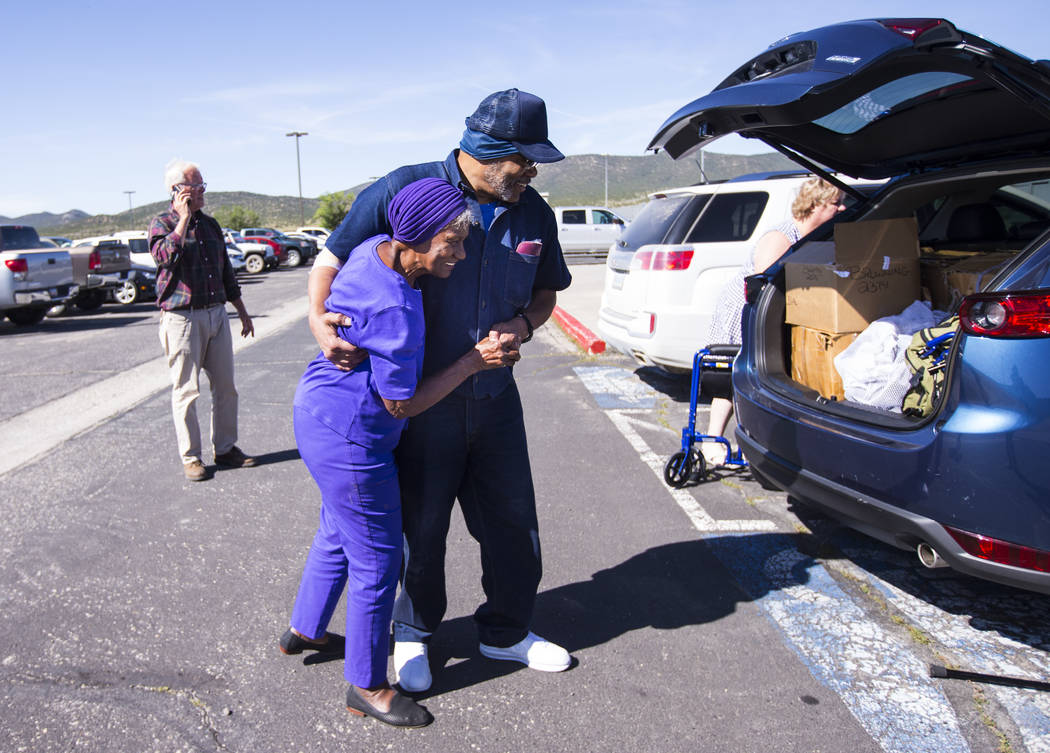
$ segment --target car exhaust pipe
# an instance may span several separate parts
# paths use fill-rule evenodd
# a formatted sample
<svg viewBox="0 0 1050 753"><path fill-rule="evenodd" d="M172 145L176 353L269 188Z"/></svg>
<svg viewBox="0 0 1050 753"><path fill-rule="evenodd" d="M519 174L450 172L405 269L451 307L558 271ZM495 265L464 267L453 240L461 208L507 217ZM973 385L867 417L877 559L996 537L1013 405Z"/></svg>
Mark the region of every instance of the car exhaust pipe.
<svg viewBox="0 0 1050 753"><path fill-rule="evenodd" d="M923 566L930 569L946 567L947 563L942 559L934 548L926 542L922 542L917 545L916 550L917 555L920 562Z"/></svg>

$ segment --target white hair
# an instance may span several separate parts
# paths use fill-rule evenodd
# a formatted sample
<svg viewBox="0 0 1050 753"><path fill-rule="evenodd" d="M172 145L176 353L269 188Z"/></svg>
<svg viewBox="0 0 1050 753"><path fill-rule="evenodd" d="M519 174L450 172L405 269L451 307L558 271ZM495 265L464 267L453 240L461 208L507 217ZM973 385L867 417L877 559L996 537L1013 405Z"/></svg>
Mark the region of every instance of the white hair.
<svg viewBox="0 0 1050 753"><path fill-rule="evenodd" d="M190 170L197 170L199 173L199 165L178 158L174 158L165 166L164 180L165 182L164 187L166 192L170 192L174 186L180 183L184 180L185 173Z"/></svg>

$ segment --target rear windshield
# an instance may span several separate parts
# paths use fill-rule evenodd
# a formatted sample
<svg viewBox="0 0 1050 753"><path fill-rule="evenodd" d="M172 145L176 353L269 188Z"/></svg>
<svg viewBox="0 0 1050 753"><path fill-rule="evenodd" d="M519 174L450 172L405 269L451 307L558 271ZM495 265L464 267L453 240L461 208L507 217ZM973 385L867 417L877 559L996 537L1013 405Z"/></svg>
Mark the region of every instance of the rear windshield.
<svg viewBox="0 0 1050 753"><path fill-rule="evenodd" d="M147 239L128 239L127 243L130 247L132 252L137 253L149 253L149 247Z"/></svg>
<svg viewBox="0 0 1050 753"><path fill-rule="evenodd" d="M28 227L9 227L0 230L0 250L15 250L20 249L43 248L48 246L40 241L34 228Z"/></svg>
<svg viewBox="0 0 1050 753"><path fill-rule="evenodd" d="M669 236L684 234L671 232L673 227L677 228L691 225L696 216L710 197L706 195L695 195L686 194L653 199L625 229L619 242L621 250L633 251L644 245L668 242L678 242Z"/></svg>
<svg viewBox="0 0 1050 753"><path fill-rule="evenodd" d="M903 77L878 87L823 117L813 122L836 133L845 134L855 133L871 123L890 114L895 108L911 106L919 97L938 97L948 95L953 88L964 82L973 81L970 77L961 74L945 72L924 72Z"/></svg>

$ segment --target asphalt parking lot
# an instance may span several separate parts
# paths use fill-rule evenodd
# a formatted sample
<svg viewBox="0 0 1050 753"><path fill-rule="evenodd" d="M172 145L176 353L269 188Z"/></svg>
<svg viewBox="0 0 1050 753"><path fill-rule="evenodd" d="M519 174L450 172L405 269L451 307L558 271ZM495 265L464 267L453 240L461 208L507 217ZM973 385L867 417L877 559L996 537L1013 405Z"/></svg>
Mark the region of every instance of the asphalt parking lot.
<svg viewBox="0 0 1050 753"><path fill-rule="evenodd" d="M470 617L481 597L476 547L458 519L449 540L449 612L434 644L435 686L422 699L438 720L428 729L406 732L350 717L343 708L341 664L279 655L275 639L283 631L317 516L318 495L296 452L290 421L291 392L314 348L303 318L305 270L283 270L244 290L261 336L237 353L242 447L263 459L260 468L219 472L206 484L185 483L178 465L165 385L148 381L158 354L155 314L148 308L78 316L28 333L0 327L0 383L9 397L0 416L4 525L0 538L0 684L0 749L15 751L314 751L381 746L393 750L535 750L1050 751L1050 698L1036 690L928 677L931 662L973 671L1046 680L1050 675L1050 599L918 566L913 554L889 549L807 510L804 504L761 489L745 471L722 472L680 491L662 482L662 464L677 447L688 407L688 380L637 367L616 352L588 356L552 324L538 331L517 372L526 407L545 561L535 629L569 648L576 662L567 673L546 675L480 657ZM560 303L586 324L601 267L573 267L577 282ZM343 631L339 609L332 630Z"/></svg>

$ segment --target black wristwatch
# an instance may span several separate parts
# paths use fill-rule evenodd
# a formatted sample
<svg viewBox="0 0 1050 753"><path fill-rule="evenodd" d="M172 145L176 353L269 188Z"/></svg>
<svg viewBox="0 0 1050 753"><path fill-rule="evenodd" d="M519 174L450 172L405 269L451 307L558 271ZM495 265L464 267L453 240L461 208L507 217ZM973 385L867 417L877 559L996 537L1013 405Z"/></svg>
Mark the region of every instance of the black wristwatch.
<svg viewBox="0 0 1050 753"><path fill-rule="evenodd" d="M518 311L515 316L522 318L525 322L527 327L528 333L526 337L522 338L521 342L526 343L530 341L533 337L534 330L533 326L528 318L523 311Z"/></svg>

